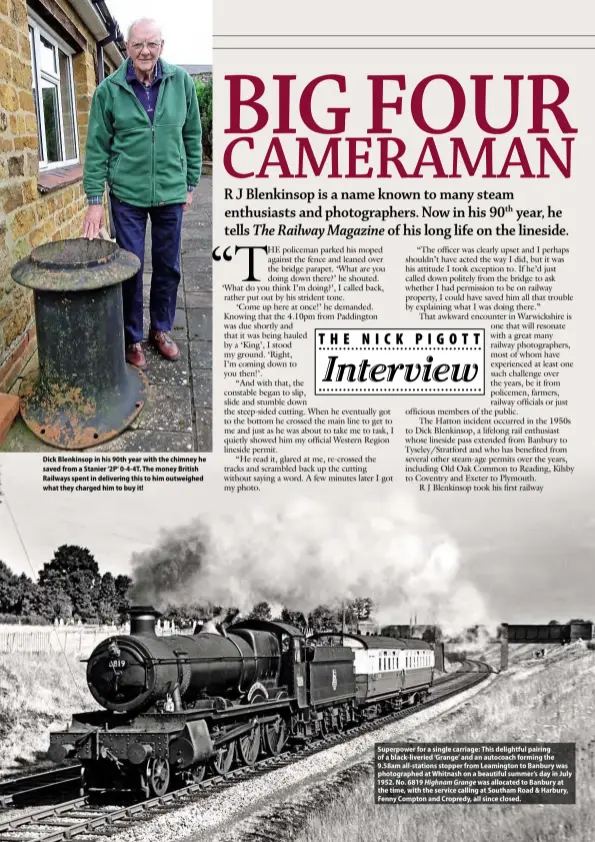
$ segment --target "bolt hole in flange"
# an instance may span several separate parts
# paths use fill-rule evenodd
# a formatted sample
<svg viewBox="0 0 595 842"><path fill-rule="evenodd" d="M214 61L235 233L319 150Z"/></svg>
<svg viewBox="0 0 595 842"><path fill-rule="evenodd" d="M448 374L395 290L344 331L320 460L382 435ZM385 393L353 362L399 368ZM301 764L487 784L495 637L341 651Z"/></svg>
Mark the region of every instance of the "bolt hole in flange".
<svg viewBox="0 0 595 842"><path fill-rule="evenodd" d="M43 429L40 430L41 435L45 435L46 431L44 427Z"/></svg>

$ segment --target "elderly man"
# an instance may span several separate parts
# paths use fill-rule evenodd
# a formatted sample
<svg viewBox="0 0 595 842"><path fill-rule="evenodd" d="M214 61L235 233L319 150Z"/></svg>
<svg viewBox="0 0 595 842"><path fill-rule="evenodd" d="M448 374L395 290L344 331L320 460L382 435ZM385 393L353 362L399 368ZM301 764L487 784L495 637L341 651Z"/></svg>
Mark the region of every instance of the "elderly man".
<svg viewBox="0 0 595 842"><path fill-rule="evenodd" d="M103 222L102 197L106 180L110 187L113 219L118 246L137 254L142 264L139 273L122 285L127 362L146 369L146 360L141 343L143 336L143 291L142 278L147 216L152 220L152 267L149 342L169 361L177 360L181 353L169 334L173 326L180 275L180 250L183 213L192 201L192 193L200 177L202 160L201 127L197 98L193 82L187 72L160 59L164 44L158 24L153 19L140 19L130 26L127 43L128 60L100 84L94 93L89 121L83 182L88 204L82 234L91 239L97 236Z"/></svg>

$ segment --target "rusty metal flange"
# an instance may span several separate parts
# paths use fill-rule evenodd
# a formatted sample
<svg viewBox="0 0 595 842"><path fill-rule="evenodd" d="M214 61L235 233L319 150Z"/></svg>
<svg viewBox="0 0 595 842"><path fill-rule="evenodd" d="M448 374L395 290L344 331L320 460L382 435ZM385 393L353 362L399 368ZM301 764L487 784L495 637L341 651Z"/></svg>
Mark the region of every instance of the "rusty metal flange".
<svg viewBox="0 0 595 842"><path fill-rule="evenodd" d="M148 381L142 372L126 363L121 283L136 274L140 267L139 259L110 241L81 239L51 242L34 249L29 257L15 265L11 274L16 281L34 290L35 312L39 360L39 371L24 379L20 392L22 417L34 434L49 445L65 449L82 449L103 443L127 428L142 409L148 392Z"/></svg>

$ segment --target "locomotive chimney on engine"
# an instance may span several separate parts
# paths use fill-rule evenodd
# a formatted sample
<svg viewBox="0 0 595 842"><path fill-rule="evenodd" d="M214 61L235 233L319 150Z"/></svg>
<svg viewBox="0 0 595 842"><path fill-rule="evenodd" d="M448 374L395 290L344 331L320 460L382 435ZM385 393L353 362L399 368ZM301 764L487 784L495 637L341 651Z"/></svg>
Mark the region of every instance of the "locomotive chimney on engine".
<svg viewBox="0 0 595 842"><path fill-rule="evenodd" d="M151 606L132 606L129 612L130 620L130 635L149 635L156 636L155 626L157 618L161 616L161 613Z"/></svg>

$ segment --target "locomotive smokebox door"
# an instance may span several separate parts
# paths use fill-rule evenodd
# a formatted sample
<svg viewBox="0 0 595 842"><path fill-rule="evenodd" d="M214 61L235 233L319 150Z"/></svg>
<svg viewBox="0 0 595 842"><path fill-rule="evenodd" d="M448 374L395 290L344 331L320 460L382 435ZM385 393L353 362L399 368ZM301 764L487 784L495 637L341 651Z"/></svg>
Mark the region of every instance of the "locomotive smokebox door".
<svg viewBox="0 0 595 842"><path fill-rule="evenodd" d="M15 281L34 290L35 312L40 369L24 379L20 392L22 417L34 434L49 445L66 449L83 449L109 440L128 427L143 407L148 389L146 377L140 370L126 363L121 283L136 274L140 267L139 258L110 241L81 238L48 243L35 248L28 257L14 265L11 274Z"/></svg>

